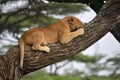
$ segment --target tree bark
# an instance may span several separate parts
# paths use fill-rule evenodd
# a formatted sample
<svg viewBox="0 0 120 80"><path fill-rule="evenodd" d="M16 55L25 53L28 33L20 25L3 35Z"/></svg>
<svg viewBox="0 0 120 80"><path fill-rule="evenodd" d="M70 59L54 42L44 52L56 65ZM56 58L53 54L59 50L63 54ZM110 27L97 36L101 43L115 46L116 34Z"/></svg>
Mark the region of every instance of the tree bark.
<svg viewBox="0 0 120 80"><path fill-rule="evenodd" d="M11 48L9 50L5 55L0 55L0 80L18 80L24 75L34 71L42 68L51 64L64 60L73 56L83 50L84 50L93 44L106 34L108 32L119 23L120 23L120 0L109 0L102 8L98 14L90 23L85 26L85 34L74 39L70 42L68 44L62 45L59 43L49 45L51 49L51 52L49 53L47 53L39 51L35 51L31 50L31 46L25 46L25 50L24 67L22 71L19 67L20 58L19 60L19 49L18 45L14 46Z"/></svg>

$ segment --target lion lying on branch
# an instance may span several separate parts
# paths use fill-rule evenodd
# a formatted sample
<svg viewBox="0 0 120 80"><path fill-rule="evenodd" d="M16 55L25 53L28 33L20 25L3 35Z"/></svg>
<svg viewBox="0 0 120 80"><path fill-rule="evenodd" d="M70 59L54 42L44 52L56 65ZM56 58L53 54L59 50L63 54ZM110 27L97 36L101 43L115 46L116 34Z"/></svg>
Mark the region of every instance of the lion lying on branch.
<svg viewBox="0 0 120 80"><path fill-rule="evenodd" d="M24 44L31 45L32 45L32 49L35 50L39 50L47 52L50 52L50 48L47 46L48 44L58 42L58 41L63 44L70 42L71 40L79 35L82 35L84 33L84 29L83 26L84 26L83 22L82 22L78 19L75 17L71 16L67 16L53 24L47 27L44 27L34 28L27 31L22 35L19 41L20 49L20 67L23 68L24 51Z"/></svg>

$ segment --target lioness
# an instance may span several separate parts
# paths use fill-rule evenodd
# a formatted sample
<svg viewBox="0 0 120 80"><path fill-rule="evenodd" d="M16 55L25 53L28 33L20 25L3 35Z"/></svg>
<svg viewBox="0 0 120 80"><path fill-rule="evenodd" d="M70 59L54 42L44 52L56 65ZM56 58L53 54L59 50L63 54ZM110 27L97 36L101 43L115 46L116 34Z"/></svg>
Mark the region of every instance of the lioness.
<svg viewBox="0 0 120 80"><path fill-rule="evenodd" d="M84 32L84 27L83 29L84 24L78 19L75 17L71 16L67 16L53 24L47 27L34 28L27 31L22 35L19 41L20 49L20 67L23 68L23 64L24 52L24 44L31 45L32 45L32 49L35 50L39 50L47 52L50 52L50 48L47 46L45 46L51 43L54 43L58 41L63 44L67 43L73 39L73 38L79 36L77 35L82 35Z"/></svg>

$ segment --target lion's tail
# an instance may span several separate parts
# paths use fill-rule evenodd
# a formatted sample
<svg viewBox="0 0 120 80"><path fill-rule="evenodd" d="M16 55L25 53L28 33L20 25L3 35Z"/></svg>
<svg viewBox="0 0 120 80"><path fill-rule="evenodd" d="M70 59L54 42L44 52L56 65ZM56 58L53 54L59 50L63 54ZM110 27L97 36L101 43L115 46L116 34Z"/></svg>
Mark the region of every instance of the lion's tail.
<svg viewBox="0 0 120 80"><path fill-rule="evenodd" d="M20 39L19 41L20 53L20 68L23 68L24 54L24 43L23 39Z"/></svg>

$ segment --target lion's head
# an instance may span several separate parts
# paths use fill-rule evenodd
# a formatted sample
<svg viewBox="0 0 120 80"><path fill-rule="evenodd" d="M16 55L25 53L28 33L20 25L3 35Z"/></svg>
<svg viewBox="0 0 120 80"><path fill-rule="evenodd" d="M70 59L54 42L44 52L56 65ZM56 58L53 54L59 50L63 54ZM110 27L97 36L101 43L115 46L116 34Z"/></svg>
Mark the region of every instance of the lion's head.
<svg viewBox="0 0 120 80"><path fill-rule="evenodd" d="M83 28L84 24L84 23L77 18L72 16L68 16L63 19L67 20L65 22L67 21L67 25L69 26L71 31L74 31L80 28Z"/></svg>

